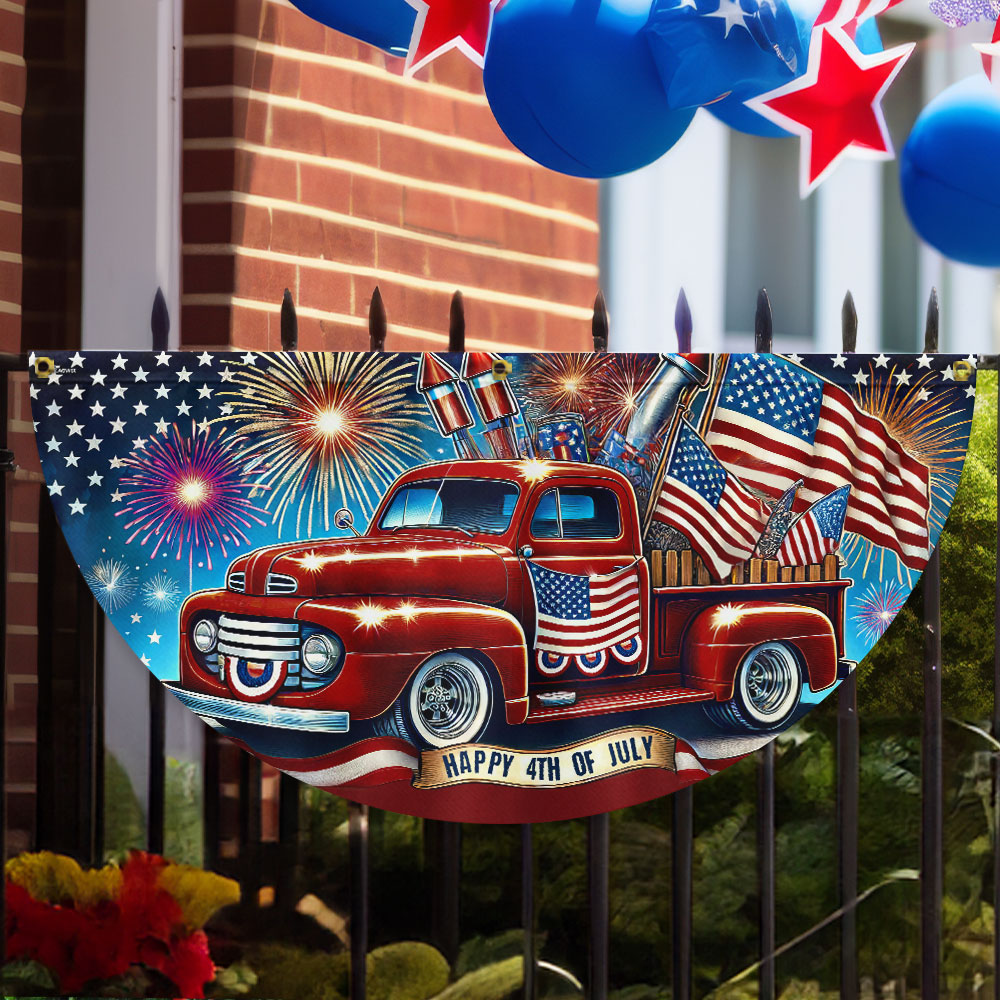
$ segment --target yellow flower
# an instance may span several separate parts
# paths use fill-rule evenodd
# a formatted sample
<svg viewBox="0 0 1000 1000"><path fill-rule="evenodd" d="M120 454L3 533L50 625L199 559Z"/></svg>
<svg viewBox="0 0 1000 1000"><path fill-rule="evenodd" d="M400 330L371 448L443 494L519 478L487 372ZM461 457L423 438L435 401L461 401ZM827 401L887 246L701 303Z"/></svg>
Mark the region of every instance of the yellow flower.
<svg viewBox="0 0 1000 1000"><path fill-rule="evenodd" d="M122 877L120 869L113 865L97 870L84 871L74 859L47 851L17 855L6 863L6 877L27 891L36 900L56 904L72 903L78 908L90 907L100 902L117 898L121 887Z"/></svg>
<svg viewBox="0 0 1000 1000"><path fill-rule="evenodd" d="M185 926L189 932L202 928L215 912L224 907L239 902L241 889L236 881L186 865L169 864L160 874L159 885L171 894L181 907Z"/></svg>

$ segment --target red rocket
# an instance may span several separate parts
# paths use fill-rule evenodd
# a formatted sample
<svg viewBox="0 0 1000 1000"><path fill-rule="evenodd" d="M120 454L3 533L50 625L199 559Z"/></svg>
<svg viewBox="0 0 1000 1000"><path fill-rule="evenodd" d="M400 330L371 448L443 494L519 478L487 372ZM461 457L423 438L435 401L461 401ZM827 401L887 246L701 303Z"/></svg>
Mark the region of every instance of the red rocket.
<svg viewBox="0 0 1000 1000"><path fill-rule="evenodd" d="M472 352L465 355L462 370L462 379L469 385L476 408L486 427L484 435L495 457L502 459L519 457L514 424L519 411L518 403L507 380L498 378L494 373L496 363L503 365L503 358L487 352Z"/></svg>
<svg viewBox="0 0 1000 1000"><path fill-rule="evenodd" d="M417 389L424 397L442 436L452 437L459 458L483 458L469 431L474 422L460 386L458 373L434 353L423 353L419 365L417 379Z"/></svg>

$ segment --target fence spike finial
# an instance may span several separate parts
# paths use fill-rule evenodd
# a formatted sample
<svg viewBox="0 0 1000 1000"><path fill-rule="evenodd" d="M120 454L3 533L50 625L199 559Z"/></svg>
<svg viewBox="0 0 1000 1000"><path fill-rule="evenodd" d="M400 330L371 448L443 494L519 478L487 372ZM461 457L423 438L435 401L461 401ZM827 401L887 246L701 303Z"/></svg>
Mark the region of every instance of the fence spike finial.
<svg viewBox="0 0 1000 1000"><path fill-rule="evenodd" d="M936 353L939 349L939 336L940 314L938 295L936 288L932 288L928 303L925 326L924 347L925 353Z"/></svg>
<svg viewBox="0 0 1000 1000"><path fill-rule="evenodd" d="M150 324L152 336L152 345L154 350L162 352L168 349L170 325L169 311L162 288L158 287L155 294L151 314Z"/></svg>
<svg viewBox="0 0 1000 1000"><path fill-rule="evenodd" d="M858 317L852 293L848 290L845 295L842 308L842 348L845 353L855 353L857 346Z"/></svg>
<svg viewBox="0 0 1000 1000"><path fill-rule="evenodd" d="M595 300L592 323L592 335L595 353L607 353L609 345L610 321L604 292L599 290Z"/></svg>
<svg viewBox="0 0 1000 1000"><path fill-rule="evenodd" d="M449 334L449 351L455 353L461 353L465 351L466 326L463 294L460 290L456 290L453 295L450 307Z"/></svg>
<svg viewBox="0 0 1000 1000"><path fill-rule="evenodd" d="M370 303L369 316L370 352L384 352L387 333L387 316L383 300L378 285L373 292Z"/></svg>
<svg viewBox="0 0 1000 1000"><path fill-rule="evenodd" d="M685 290L681 287L676 304L674 322L677 338L678 352L683 354L690 353L692 348L693 319Z"/></svg>
<svg viewBox="0 0 1000 1000"><path fill-rule="evenodd" d="M771 305L765 288L761 288L758 293L756 308L754 329L755 333L755 350L762 353L770 352L773 344L773 321Z"/></svg>
<svg viewBox="0 0 1000 1000"><path fill-rule="evenodd" d="M290 290L286 288L283 295L280 318L280 328L281 350L286 352L298 350L298 336L297 315Z"/></svg>

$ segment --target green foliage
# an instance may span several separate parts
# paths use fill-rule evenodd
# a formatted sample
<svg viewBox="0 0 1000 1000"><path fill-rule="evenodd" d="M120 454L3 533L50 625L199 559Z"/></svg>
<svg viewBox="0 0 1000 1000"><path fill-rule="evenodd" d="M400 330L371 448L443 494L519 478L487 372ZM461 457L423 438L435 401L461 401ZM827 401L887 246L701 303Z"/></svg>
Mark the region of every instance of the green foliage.
<svg viewBox="0 0 1000 1000"><path fill-rule="evenodd" d="M978 377L976 407L964 470L940 545L942 588L942 637L944 657L942 680L944 703L949 714L968 719L986 719L992 711L993 646L997 497L997 372L981 372ZM859 668L859 706L863 716L914 714L922 712L922 584L918 584L904 608Z"/></svg>
<svg viewBox="0 0 1000 1000"><path fill-rule="evenodd" d="M53 995L57 987L55 976L46 966L36 961L24 960L17 960L5 964L0 971L4 996L31 997Z"/></svg>
<svg viewBox="0 0 1000 1000"><path fill-rule="evenodd" d="M246 962L238 961L227 967L217 969L216 976L207 989L207 996L211 998L228 998L248 994L258 981L258 976Z"/></svg>
<svg viewBox="0 0 1000 1000"><path fill-rule="evenodd" d="M203 858L203 830L201 768L197 763L169 758L166 765L165 802L164 855L177 863L201 866ZM145 811L134 790L128 774L114 755L105 750L105 799L104 814L105 860L123 862L131 849L143 849L146 842Z"/></svg>
<svg viewBox="0 0 1000 1000"><path fill-rule="evenodd" d="M431 946L423 943L410 941L397 943L377 948L367 955L367 1000L426 1000L444 990L450 979L450 969L447 961L441 953Z"/></svg>
<svg viewBox="0 0 1000 1000"><path fill-rule="evenodd" d="M143 809L136 796L127 773L114 755L106 750L104 756L104 826L105 860L123 861L130 850L143 847L145 843L145 819Z"/></svg>
<svg viewBox="0 0 1000 1000"><path fill-rule="evenodd" d="M464 942L461 946L453 970L455 977L459 978L476 969L505 959L523 954L524 936L522 929L514 928L491 936L477 935Z"/></svg>
<svg viewBox="0 0 1000 1000"><path fill-rule="evenodd" d="M491 964L464 976L438 994L433 1000L505 1000L514 996L523 986L523 957L513 957L502 961Z"/></svg>
<svg viewBox="0 0 1000 1000"><path fill-rule="evenodd" d="M349 960L344 953L331 954L278 943L265 943L257 946L248 953L247 962L257 972L257 982L249 986L246 996L263 1000L341 1000L346 994Z"/></svg>

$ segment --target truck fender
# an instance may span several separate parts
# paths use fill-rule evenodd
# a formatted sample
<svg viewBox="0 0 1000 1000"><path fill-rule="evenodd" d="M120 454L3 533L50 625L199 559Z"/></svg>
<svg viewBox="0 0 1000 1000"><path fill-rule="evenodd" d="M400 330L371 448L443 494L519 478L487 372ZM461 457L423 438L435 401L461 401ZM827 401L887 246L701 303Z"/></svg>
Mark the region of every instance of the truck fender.
<svg viewBox="0 0 1000 1000"><path fill-rule="evenodd" d="M833 685L837 677L837 639L832 622L819 610L804 605L751 601L714 606L701 611L691 623L683 641L682 670L686 686L713 692L719 702L733 698L734 682L739 664L750 649L764 642L783 642L791 648L812 691L822 691Z"/></svg>

